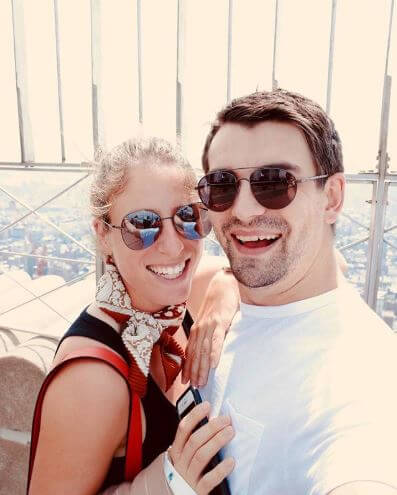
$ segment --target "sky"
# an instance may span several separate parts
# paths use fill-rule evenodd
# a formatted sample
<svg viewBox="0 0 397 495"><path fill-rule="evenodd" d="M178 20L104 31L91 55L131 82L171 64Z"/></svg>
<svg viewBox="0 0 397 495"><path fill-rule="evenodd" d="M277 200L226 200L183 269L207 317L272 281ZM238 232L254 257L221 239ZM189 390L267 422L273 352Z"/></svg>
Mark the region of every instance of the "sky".
<svg viewBox="0 0 397 495"><path fill-rule="evenodd" d="M174 141L176 121L176 92L177 0L142 0L142 38L143 130L138 121L137 21L136 0L94 0L100 7L101 40L96 46L101 52L102 105L104 121L105 146L110 147L138 133L158 135ZM378 150L382 95L391 0L338 0L337 5L332 96L330 113L342 138L346 172L354 173L375 167ZM201 150L211 120L226 102L228 0L185 0L184 69L181 78L183 93L183 149L194 166L199 169ZM280 87L299 92L316 100L325 107L326 99L331 10L332 0L279 0L279 26L276 65L276 79ZM93 154L91 102L91 33L89 0L58 0L60 32L60 59L66 154L66 161L77 163L91 159ZM32 126L36 162L60 162L60 141L54 25L54 2L50 0L17 0L23 6L29 112ZM231 96L235 97L261 89L271 89L272 82L275 0L233 0ZM12 30L12 0L0 0L0 109L0 162L20 162L20 155ZM388 148L391 170L397 170L397 29L394 11L394 30L388 72L393 78Z"/></svg>

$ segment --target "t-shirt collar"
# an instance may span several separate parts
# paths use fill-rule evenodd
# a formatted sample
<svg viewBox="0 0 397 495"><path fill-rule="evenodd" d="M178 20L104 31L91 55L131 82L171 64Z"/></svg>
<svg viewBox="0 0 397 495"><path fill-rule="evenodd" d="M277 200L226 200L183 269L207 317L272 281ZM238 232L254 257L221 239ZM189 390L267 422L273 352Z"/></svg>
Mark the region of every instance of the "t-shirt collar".
<svg viewBox="0 0 397 495"><path fill-rule="evenodd" d="M318 309L334 301L335 301L338 292L337 288L319 295L298 301L283 305L275 306L261 306L248 304L241 302L240 307L241 316L247 316L257 318L271 318L291 316L296 315Z"/></svg>

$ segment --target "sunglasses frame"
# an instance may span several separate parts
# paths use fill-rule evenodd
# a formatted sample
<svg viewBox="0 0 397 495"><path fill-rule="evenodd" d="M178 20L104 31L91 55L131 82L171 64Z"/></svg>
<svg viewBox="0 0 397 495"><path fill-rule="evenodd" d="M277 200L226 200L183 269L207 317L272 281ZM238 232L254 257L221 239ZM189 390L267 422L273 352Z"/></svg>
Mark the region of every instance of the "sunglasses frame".
<svg viewBox="0 0 397 495"><path fill-rule="evenodd" d="M208 208L200 201L179 206L175 209L175 213L171 216L167 217L161 217L156 211L148 209L147 210L143 209L129 212L125 215L123 217L121 221L121 225L116 225L109 223L102 219L102 222L109 227L116 229L121 231L121 236L125 244L129 249L134 250L141 250L146 249L150 247L157 241L161 234L162 230L162 222L167 219L171 219L175 229L175 231L185 239L190 240L200 240L206 237L209 233L211 228L208 233L196 239L189 239L182 234L177 228L174 221L174 218L178 211L188 206L201 205L202 210L208 211ZM127 229L123 224L129 215L140 212L141 211L147 211L158 215L160 223L160 230L158 235L154 241L148 246L140 248L133 248L128 245L124 239L123 233L123 229ZM139 231L150 230L148 229L136 229Z"/></svg>
<svg viewBox="0 0 397 495"><path fill-rule="evenodd" d="M249 167L240 167L232 170L226 169L220 169L212 171L200 178L198 185L195 187L202 200L199 190L207 186L200 186L201 180L216 172L225 172L230 174L236 179L236 183L224 184L216 184L222 186L231 185L236 188L236 194L231 204L227 208L220 210L213 209L208 206L202 201L203 205L211 211L220 212L224 212L232 206L239 192L239 183L242 181L247 181L250 185L251 192L257 202L266 208L276 210L282 209L292 203L296 196L285 206L281 208L269 208L258 201L252 188L252 184L257 184L260 182L272 182L270 181L255 181L251 180L253 174L259 170L282 170L290 175L293 179L287 188L292 187L297 188L297 184L315 180L317 180L329 177L328 174L319 175L300 178L296 178L290 170L281 166L260 166L258 167L253 166ZM249 178L240 178L233 172L237 170L248 170L250 169L256 169L250 174ZM207 183L208 188L212 186Z"/></svg>

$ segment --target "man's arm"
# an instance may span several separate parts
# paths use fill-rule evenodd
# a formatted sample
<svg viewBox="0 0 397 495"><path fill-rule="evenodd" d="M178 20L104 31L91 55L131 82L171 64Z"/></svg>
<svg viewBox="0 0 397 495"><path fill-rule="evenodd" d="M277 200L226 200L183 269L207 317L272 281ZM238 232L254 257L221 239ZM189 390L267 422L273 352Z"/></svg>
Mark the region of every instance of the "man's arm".
<svg viewBox="0 0 397 495"><path fill-rule="evenodd" d="M397 488L393 488L393 487L382 483L369 481L358 481L354 482L348 483L334 489L326 495L397 495Z"/></svg>

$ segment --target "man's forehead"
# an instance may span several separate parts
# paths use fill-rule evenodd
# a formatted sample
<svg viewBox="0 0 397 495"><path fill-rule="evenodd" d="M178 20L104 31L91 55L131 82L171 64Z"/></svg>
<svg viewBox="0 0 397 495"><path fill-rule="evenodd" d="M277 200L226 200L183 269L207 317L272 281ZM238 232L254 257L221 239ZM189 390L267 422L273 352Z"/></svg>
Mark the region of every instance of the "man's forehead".
<svg viewBox="0 0 397 495"><path fill-rule="evenodd" d="M249 127L234 123L227 123L222 126L214 137L209 149L208 158L210 170L229 168L235 168L239 166L259 166L263 165L276 166L285 163L291 171L299 172L302 163L313 163L312 156L303 133L300 129L291 123L270 121L265 121Z"/></svg>

